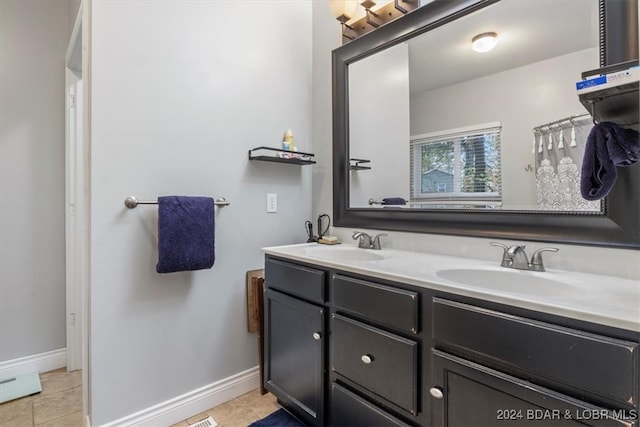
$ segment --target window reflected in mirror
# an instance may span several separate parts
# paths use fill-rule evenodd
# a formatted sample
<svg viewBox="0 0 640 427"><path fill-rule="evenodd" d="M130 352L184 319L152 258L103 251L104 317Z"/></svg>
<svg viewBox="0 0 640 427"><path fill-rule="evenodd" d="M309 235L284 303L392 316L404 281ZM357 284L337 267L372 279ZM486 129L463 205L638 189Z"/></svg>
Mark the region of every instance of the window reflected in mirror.
<svg viewBox="0 0 640 427"><path fill-rule="evenodd" d="M426 207L451 208L479 207L492 208L502 206L502 177L500 163L500 123L491 123L463 129L455 129L412 137L410 144L411 183L410 181L411 206L415 207L419 205Z"/></svg>

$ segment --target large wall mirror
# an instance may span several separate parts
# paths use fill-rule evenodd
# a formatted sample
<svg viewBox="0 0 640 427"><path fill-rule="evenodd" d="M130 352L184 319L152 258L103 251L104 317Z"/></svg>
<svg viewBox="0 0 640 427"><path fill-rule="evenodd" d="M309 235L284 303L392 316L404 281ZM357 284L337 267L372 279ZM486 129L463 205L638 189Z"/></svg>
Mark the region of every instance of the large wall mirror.
<svg viewBox="0 0 640 427"><path fill-rule="evenodd" d="M471 236L546 241L634 248L640 248L640 187L638 166L620 169L616 185L604 200L588 201L580 196L579 177L588 133L593 125L592 117L577 97L575 85L583 72L630 59L627 38L637 37L637 5L634 19L629 19L626 0L583 0L577 8L575 0L436 0L401 18L333 51L334 105L334 220L336 225ZM476 34L497 32L498 44L490 53L473 52L470 41ZM637 128L638 116L627 116L623 125ZM615 43L615 53L607 52L605 39Z"/></svg>

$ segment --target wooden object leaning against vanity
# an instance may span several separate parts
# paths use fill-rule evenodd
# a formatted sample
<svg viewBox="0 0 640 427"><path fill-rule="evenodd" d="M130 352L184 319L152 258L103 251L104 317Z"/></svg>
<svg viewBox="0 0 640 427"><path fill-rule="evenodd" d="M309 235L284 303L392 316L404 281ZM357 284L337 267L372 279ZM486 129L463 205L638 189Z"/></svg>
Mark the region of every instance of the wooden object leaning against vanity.
<svg viewBox="0 0 640 427"><path fill-rule="evenodd" d="M640 397L640 313L638 284L632 280L577 273L564 275L580 285L581 295L541 295L494 291L472 286L462 286L440 278L434 273L443 267L494 268L484 261L389 250L380 251L382 260L349 259L355 248L334 248L346 255L317 251L314 243L265 248L265 387L276 396L282 405L307 425L340 426L555 426L560 425L639 426L638 401Z"/></svg>

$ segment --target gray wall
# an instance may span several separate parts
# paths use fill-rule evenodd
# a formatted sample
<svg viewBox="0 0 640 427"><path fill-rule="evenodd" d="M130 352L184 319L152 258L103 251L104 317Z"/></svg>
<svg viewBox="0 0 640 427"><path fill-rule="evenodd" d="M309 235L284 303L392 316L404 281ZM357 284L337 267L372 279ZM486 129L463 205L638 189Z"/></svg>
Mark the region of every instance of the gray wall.
<svg viewBox="0 0 640 427"><path fill-rule="evenodd" d="M70 32L69 5L67 1L35 0L0 0L0 362L64 348L66 344L65 323L64 141L64 116L64 57Z"/></svg>
<svg viewBox="0 0 640 427"><path fill-rule="evenodd" d="M370 198L380 201L387 197L401 197L409 201L409 154L408 143L410 136L410 113L408 45L400 44L377 54L355 62L350 66L348 87L350 96L349 117L350 157L370 160L371 170L355 170L350 172L350 196L349 207L367 207Z"/></svg>
<svg viewBox="0 0 640 427"><path fill-rule="evenodd" d="M311 217L311 167L248 161L247 150L262 145L280 147L285 130L292 128L299 151L311 151L311 2L179 1L94 1L92 37L91 230L90 348L92 423L99 426L257 366L257 335L247 333L245 272L265 265L261 247L307 241L303 221ZM216 210L216 261L213 269L160 275L155 272L157 257L157 207L142 206L130 211L123 206L124 197L132 195L144 200L170 194L225 196L232 204ZM278 194L278 213L266 213L266 193Z"/></svg>

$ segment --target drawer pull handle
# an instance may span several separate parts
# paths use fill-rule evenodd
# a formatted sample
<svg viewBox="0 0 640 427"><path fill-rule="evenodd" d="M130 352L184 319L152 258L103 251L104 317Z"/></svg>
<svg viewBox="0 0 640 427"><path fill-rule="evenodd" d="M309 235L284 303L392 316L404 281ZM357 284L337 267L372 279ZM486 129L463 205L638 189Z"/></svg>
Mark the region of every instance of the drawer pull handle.
<svg viewBox="0 0 640 427"><path fill-rule="evenodd" d="M373 357L369 355L365 354L366 355L362 355L361 358L362 362L366 364L371 364L373 360Z"/></svg>
<svg viewBox="0 0 640 427"><path fill-rule="evenodd" d="M437 399L442 399L444 395L441 389L436 387L434 387L429 390L431 396Z"/></svg>
<svg viewBox="0 0 640 427"><path fill-rule="evenodd" d="M318 341L319 340L321 339L321 334L318 332L314 332L312 336L313 336L314 340Z"/></svg>

